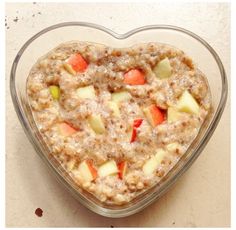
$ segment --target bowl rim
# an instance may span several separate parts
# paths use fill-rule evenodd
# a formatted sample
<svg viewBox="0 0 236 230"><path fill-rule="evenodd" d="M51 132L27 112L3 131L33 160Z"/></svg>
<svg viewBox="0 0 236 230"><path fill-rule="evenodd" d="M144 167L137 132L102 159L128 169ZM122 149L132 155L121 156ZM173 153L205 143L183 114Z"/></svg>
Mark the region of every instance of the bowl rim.
<svg viewBox="0 0 236 230"><path fill-rule="evenodd" d="M65 22L52 25L43 29L27 40L17 53L12 65L10 75L10 91L15 110L19 120L28 138L38 154L52 170L52 165L44 155L35 136L33 134L28 124L28 121L25 117L25 113L21 106L17 93L17 88L15 79L18 63L22 55L27 48L35 39L48 32L55 29L68 26L74 26L87 27L99 30L106 33L119 40L123 40L140 32L150 30L156 29L172 30L186 34L197 40L199 42L211 53L217 64L220 72L222 87L220 101L216 109L209 126L195 149L194 150L192 155L185 165L178 172L175 177L171 178L168 184L157 194L153 194L149 199L145 199L135 204L135 208L131 209L132 206L125 209L121 209L115 210L101 207L89 200L90 205L87 200L82 197L81 194L75 193L74 189L70 186L66 186L79 201L82 204L94 212L103 216L117 218L128 216L136 213L142 210L156 200L167 191L168 188L190 167L200 154L211 137L215 130L220 120L226 104L228 92L228 86L226 73L224 67L220 58L214 49L206 41L196 34L181 27L170 25L161 24L147 25L133 29L123 34L119 34L104 26L87 22L71 21L69 22ZM68 183L54 167L53 172L62 183Z"/></svg>

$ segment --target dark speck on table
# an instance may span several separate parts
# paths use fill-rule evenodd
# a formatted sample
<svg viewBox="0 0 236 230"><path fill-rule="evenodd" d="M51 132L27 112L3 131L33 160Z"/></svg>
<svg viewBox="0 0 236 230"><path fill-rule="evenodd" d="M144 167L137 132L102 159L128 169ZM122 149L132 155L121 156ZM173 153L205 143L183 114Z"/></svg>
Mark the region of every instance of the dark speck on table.
<svg viewBox="0 0 236 230"><path fill-rule="evenodd" d="M35 211L35 213L38 217L42 217L43 215L43 210L41 208L37 208Z"/></svg>

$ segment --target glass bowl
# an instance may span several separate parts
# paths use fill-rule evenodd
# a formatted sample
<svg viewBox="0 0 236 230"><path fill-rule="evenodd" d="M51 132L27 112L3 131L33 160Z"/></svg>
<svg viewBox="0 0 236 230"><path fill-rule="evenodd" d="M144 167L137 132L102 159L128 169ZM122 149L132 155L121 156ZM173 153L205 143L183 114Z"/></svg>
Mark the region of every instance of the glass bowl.
<svg viewBox="0 0 236 230"><path fill-rule="evenodd" d="M54 25L44 29L35 35L26 42L19 51L16 56L12 66L10 80L10 88L12 98L16 112L25 132L39 155L52 170L57 177L84 206L101 215L115 218L128 216L137 212L143 209L156 200L190 167L200 154L206 145L213 133L219 121L225 106L227 95L227 80L223 65L219 57L212 47L205 41L195 34L189 31L178 27L167 25L153 25L141 27L130 31L124 34L118 34L102 26L94 24L82 22L67 22ZM78 187L66 172L53 157L43 140L39 132L36 127L27 98L26 89L26 81L30 70L34 63L42 56L61 43L66 42L71 40L79 40L100 43L113 47L128 47L137 43L152 42L166 43L174 46L182 50L193 59L200 69L207 77L212 96L212 101L213 109L201 128L199 134L183 156L175 166L164 178L161 182L138 196L127 204L121 206L109 205L102 203L92 195Z"/></svg>

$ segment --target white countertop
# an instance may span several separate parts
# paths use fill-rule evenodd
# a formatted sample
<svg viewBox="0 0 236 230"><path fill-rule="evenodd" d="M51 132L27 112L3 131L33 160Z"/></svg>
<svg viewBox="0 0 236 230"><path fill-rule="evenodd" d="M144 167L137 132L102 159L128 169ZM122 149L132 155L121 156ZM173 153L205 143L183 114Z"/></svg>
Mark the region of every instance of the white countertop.
<svg viewBox="0 0 236 230"><path fill-rule="evenodd" d="M100 24L119 33L123 33L140 26L151 24L169 24L179 26L192 31L199 35L210 43L220 56L224 65L230 82L230 7L227 3L176 3L114 4L102 3L98 4L88 3L67 4L57 3L6 3L6 82L6 131L6 227L13 227L117 227L226 227L230 226L230 102L229 98L222 118L214 134L201 155L193 165L173 187L159 200L141 212L132 216L120 219L111 219L99 216L88 210L79 203L59 184L39 157L28 140L19 122L13 107L9 90L9 76L11 65L17 52L26 40L40 30L53 24L66 21L85 21ZM42 208L43 216L39 217L34 214L36 208Z"/></svg>

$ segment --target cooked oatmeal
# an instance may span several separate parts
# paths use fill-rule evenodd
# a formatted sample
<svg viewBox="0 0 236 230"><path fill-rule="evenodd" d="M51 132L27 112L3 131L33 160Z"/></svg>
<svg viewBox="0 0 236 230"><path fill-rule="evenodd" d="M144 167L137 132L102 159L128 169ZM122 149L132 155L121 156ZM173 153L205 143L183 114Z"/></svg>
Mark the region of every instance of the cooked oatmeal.
<svg viewBox="0 0 236 230"><path fill-rule="evenodd" d="M185 53L171 46L155 43L140 44L129 48L118 49L92 43L72 41L60 45L38 60L31 70L27 82L27 92L33 115L38 128L53 155L60 163L79 186L91 193L101 201L107 204L119 205L127 203L139 194L159 182L178 161L195 138L211 107L210 93L205 76Z"/></svg>

